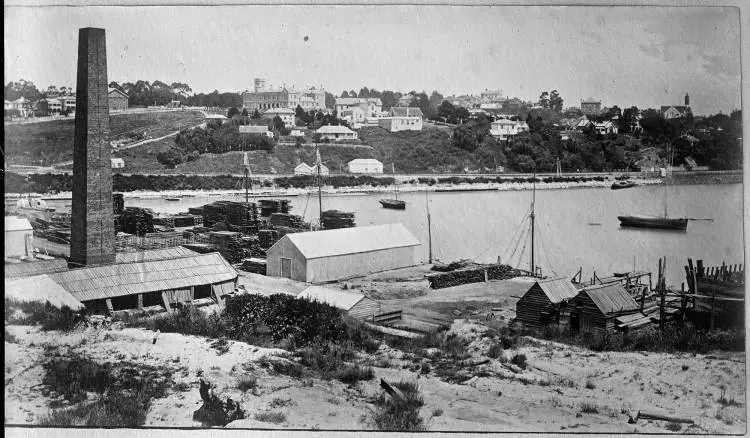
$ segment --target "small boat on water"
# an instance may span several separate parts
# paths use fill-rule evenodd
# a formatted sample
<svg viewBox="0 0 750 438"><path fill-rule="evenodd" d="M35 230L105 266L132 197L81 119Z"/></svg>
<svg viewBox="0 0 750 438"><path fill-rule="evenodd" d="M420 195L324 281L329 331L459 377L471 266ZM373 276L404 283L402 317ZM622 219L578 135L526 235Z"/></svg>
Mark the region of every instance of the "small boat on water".
<svg viewBox="0 0 750 438"><path fill-rule="evenodd" d="M22 198L17 201L16 207L21 210L26 210L48 212L54 212L55 208L48 207L45 201L39 198L30 198Z"/></svg>
<svg viewBox="0 0 750 438"><path fill-rule="evenodd" d="M165 198L166 201L178 201L181 199L179 198L175 198L171 197L169 198Z"/></svg>
<svg viewBox="0 0 750 438"><path fill-rule="evenodd" d="M395 166L392 162L392 172L394 180L394 191L395 199L380 199L379 202L382 206L384 208L402 210L406 210L406 202L398 199L398 188L396 183L395 174Z"/></svg>
<svg viewBox="0 0 750 438"><path fill-rule="evenodd" d="M688 218L675 218L652 216L617 216L621 223L620 225L624 227L650 228L659 229L686 230L688 222Z"/></svg>
<svg viewBox="0 0 750 438"><path fill-rule="evenodd" d="M378 201L380 202L380 204L385 208L394 209L398 209L405 210L407 204L403 201L394 199L382 199Z"/></svg>
<svg viewBox="0 0 750 438"><path fill-rule="evenodd" d="M614 190L628 188L634 187L636 184L634 181L630 180L624 180L620 181L616 181L612 184L611 189Z"/></svg>

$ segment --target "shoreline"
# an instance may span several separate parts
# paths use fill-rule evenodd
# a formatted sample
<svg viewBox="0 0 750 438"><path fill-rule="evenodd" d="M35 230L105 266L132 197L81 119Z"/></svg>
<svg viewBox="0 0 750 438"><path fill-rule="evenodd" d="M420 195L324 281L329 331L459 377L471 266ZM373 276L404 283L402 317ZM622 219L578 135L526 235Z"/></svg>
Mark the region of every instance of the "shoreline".
<svg viewBox="0 0 750 438"><path fill-rule="evenodd" d="M427 192L440 193L463 192L500 191L521 191L532 190L534 184L530 182L518 182L498 183L494 182L473 184L468 183L450 184L402 184L398 186L401 193L416 193ZM125 199L142 198L235 196L241 197L245 194L244 190L230 189L219 189L215 190L177 190L113 192L122 194ZM369 186L341 187L323 186L321 192L325 195L343 196L364 195L392 192L392 188L388 186L374 187ZM595 188L599 189L610 188L612 181L603 181L567 182L536 182L536 190L564 190L588 188ZM303 196L317 193L317 188L313 187L303 188L269 189L249 191L249 197L253 198L266 197L284 197ZM16 199L29 196L40 197L45 200L72 200L72 192L62 192L53 194L33 193L5 193L5 199ZM638 185L659 185L663 183L659 177L648 179L638 179Z"/></svg>

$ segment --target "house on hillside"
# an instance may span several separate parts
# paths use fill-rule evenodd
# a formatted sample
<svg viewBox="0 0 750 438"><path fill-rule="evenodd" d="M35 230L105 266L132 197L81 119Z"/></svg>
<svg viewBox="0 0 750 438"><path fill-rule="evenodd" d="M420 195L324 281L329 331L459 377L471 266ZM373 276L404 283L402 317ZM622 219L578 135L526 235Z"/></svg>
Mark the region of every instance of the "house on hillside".
<svg viewBox="0 0 750 438"><path fill-rule="evenodd" d="M518 126L517 122L505 119L500 119L491 123L490 128L490 135L499 140L507 140L512 138L518 134Z"/></svg>
<svg viewBox="0 0 750 438"><path fill-rule="evenodd" d="M516 122L517 126L517 131L519 134L525 132L529 132L530 129L526 121L518 121Z"/></svg>
<svg viewBox="0 0 750 438"><path fill-rule="evenodd" d="M318 164L310 166L303 162L296 166L294 170L294 175L318 175ZM321 163L320 166L320 175L329 175L330 173L329 169Z"/></svg>
<svg viewBox="0 0 750 438"><path fill-rule="evenodd" d="M295 126L295 111L291 109L287 108L272 108L267 110L263 113L263 117L266 118L273 119L278 116L282 121L287 129Z"/></svg>
<svg viewBox="0 0 750 438"><path fill-rule="evenodd" d="M689 106L674 105L672 106L661 106L661 112L664 118L669 120L670 119L686 118L691 114L691 110Z"/></svg>
<svg viewBox="0 0 750 438"><path fill-rule="evenodd" d="M594 126L597 134L602 135L617 134L618 130L617 126L611 121L606 121L601 123L596 123Z"/></svg>
<svg viewBox="0 0 750 438"><path fill-rule="evenodd" d="M126 93L119 89L115 88L109 88L108 95L109 111L123 111L128 109L128 97Z"/></svg>
<svg viewBox="0 0 750 438"><path fill-rule="evenodd" d="M363 319L368 319L380 313L381 307L380 303L367 297L360 293L352 291L329 288L321 286L314 285L308 287L299 294L296 298L324 303L342 310L352 317Z"/></svg>
<svg viewBox="0 0 750 438"><path fill-rule="evenodd" d="M350 173L373 174L383 174L383 163L375 159L355 159L347 163L347 168Z"/></svg>
<svg viewBox="0 0 750 438"><path fill-rule="evenodd" d="M556 324L560 322L561 308L570 300L577 295L578 291L568 278L561 277L536 281L519 300L516 305L516 320L526 326L533 327L542 327L549 324Z"/></svg>
<svg viewBox="0 0 750 438"><path fill-rule="evenodd" d="M579 291L577 295L569 301L567 308L561 319L569 324L572 332L590 333L605 336L615 332L617 325L616 318L626 315L638 313L640 309L638 304L620 282L601 285L589 286Z"/></svg>
<svg viewBox="0 0 750 438"><path fill-rule="evenodd" d="M321 127L317 130L315 132L320 135L321 140L337 141L350 140L357 140L357 133L344 126L336 125L326 125Z"/></svg>
<svg viewBox="0 0 750 438"><path fill-rule="evenodd" d="M111 168L114 169L118 169L123 168L125 167L125 163L123 159L121 158L111 158Z"/></svg>
<svg viewBox="0 0 750 438"><path fill-rule="evenodd" d="M588 99L586 100L582 100L580 106L581 110L584 115L598 115L602 112L601 102L593 99Z"/></svg>
<svg viewBox="0 0 750 438"><path fill-rule="evenodd" d="M335 105L338 118L346 121L350 124L360 123L364 123L369 119L376 119L380 117L382 112L382 101L378 98L355 98L336 98Z"/></svg>
<svg viewBox="0 0 750 438"><path fill-rule="evenodd" d="M286 234L267 250L267 276L280 277L310 283L321 283L362 276L372 273L418 265L420 243L402 223Z"/></svg>
<svg viewBox="0 0 750 438"><path fill-rule="evenodd" d="M274 135L272 131L269 130L267 126L263 125L259 126L249 125L242 125L238 127L241 134L245 134L258 135L265 136L272 139Z"/></svg>
<svg viewBox="0 0 750 438"><path fill-rule="evenodd" d="M421 131L423 127L423 113L419 108L407 107L392 107L388 117L383 117L378 120L378 125L390 132L409 131Z"/></svg>

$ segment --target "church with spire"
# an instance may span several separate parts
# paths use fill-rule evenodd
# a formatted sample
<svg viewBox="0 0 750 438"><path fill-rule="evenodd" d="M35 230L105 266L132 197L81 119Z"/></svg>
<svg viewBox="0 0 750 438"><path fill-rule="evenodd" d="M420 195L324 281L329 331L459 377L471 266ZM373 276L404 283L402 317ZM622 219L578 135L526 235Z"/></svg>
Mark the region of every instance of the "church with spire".
<svg viewBox="0 0 750 438"><path fill-rule="evenodd" d="M668 119L686 118L692 115L692 111L690 105L689 93L686 93L684 99L684 105L677 105L661 106L661 112L664 118L670 120Z"/></svg>

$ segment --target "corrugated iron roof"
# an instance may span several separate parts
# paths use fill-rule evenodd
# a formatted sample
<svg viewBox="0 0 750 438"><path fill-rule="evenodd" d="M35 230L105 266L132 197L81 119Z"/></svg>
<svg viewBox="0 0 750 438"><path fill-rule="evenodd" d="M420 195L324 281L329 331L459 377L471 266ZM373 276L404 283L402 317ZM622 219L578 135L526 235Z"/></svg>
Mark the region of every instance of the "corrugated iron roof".
<svg viewBox="0 0 750 438"><path fill-rule="evenodd" d="M238 275L234 268L217 252L173 259L128 263L79 269L49 275L52 279L62 286L76 298L81 301L116 297L133 294L160 291L202 285L212 284L236 279Z"/></svg>
<svg viewBox="0 0 750 438"><path fill-rule="evenodd" d="M328 288L320 286L310 286L301 292L297 297L320 302L347 311L351 309L355 305L365 297L363 294L347 291Z"/></svg>
<svg viewBox="0 0 750 438"><path fill-rule="evenodd" d="M344 126L338 125L324 125L319 128L315 133L324 134L353 134L354 132L348 128Z"/></svg>
<svg viewBox="0 0 750 438"><path fill-rule="evenodd" d="M22 217L12 216L5 216L5 220L4 223L5 227L4 229L6 232L10 231L29 230L33 229L28 219Z"/></svg>
<svg viewBox="0 0 750 438"><path fill-rule="evenodd" d="M578 291L568 278L558 277L559 278L554 278L542 280L536 282L552 303L559 303L565 300L571 299L577 295Z"/></svg>
<svg viewBox="0 0 750 438"><path fill-rule="evenodd" d="M84 308L84 305L61 286L51 279L49 275L45 274L35 276L6 281L5 286L5 297L15 299L21 301L27 301L48 302L54 306L60 308L66 306L74 310L80 310Z"/></svg>
<svg viewBox="0 0 750 438"><path fill-rule="evenodd" d="M5 263L5 278L17 278L67 271L68 267L66 260L62 259L55 259L51 260L39 260L31 262L15 263Z"/></svg>
<svg viewBox="0 0 750 438"><path fill-rule="evenodd" d="M580 293L584 293L588 295L602 313L606 314L615 312L639 310L639 306L626 290L622 284L616 283L611 284L591 286L583 289Z"/></svg>
<svg viewBox="0 0 750 438"><path fill-rule="evenodd" d="M368 252L386 249L421 245L418 239L401 223L389 224L309 232L292 233L286 235L266 252L272 252L272 248L279 244L282 240L287 239L291 241L307 259Z"/></svg>
<svg viewBox="0 0 750 438"><path fill-rule="evenodd" d="M116 253L116 263L120 264L125 263L129 263L160 260L165 260L198 255L198 253L189 249L179 246L170 248L129 252L120 252Z"/></svg>
<svg viewBox="0 0 750 438"><path fill-rule="evenodd" d="M422 117L423 114L420 108L414 107L391 107L391 115L399 117Z"/></svg>

